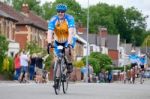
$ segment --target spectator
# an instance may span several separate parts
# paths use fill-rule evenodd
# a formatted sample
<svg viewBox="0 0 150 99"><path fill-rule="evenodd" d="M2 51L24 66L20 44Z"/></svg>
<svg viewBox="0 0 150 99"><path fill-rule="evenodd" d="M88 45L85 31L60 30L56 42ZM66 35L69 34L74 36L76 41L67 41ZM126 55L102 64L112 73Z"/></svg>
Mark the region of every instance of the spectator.
<svg viewBox="0 0 150 99"><path fill-rule="evenodd" d="M14 61L15 71L15 75L14 79L17 80L18 80L19 76L20 76L21 70L20 57L20 53L19 52L15 54Z"/></svg>
<svg viewBox="0 0 150 99"><path fill-rule="evenodd" d="M89 68L88 66L89 70L89 81L87 82L92 82L93 69L93 68L89 63Z"/></svg>
<svg viewBox="0 0 150 99"><path fill-rule="evenodd" d="M37 59L36 57L35 65L36 63L36 76L35 80L37 83L41 83L42 81L43 67L43 61L42 56L39 52Z"/></svg>
<svg viewBox="0 0 150 99"><path fill-rule="evenodd" d="M108 71L108 82L109 84L112 80L112 72L110 71Z"/></svg>
<svg viewBox="0 0 150 99"><path fill-rule="evenodd" d="M26 82L28 79L28 67L29 63L28 65L29 59L25 51L22 51L22 53L20 57L21 70L21 74L19 78L20 81L22 81L23 76L26 78L24 78Z"/></svg>
<svg viewBox="0 0 150 99"><path fill-rule="evenodd" d="M35 67L36 63L35 65L36 61L36 54L33 54L30 58L30 64L29 68L30 80L33 80L35 75Z"/></svg>

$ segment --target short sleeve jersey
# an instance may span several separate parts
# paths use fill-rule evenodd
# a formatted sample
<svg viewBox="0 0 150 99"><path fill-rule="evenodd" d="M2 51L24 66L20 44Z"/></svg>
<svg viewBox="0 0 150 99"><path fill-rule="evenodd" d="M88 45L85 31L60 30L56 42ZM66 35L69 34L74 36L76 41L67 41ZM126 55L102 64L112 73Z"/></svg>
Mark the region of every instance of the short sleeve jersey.
<svg viewBox="0 0 150 99"><path fill-rule="evenodd" d="M65 14L64 19L62 20L59 19L57 15L53 17L52 18L49 22L48 24L48 28L49 30L53 30L54 32L54 36L55 40L61 43L62 43L68 40L68 37L69 33L68 29L72 27L75 27L75 24L73 16L69 15L70 14Z"/></svg>

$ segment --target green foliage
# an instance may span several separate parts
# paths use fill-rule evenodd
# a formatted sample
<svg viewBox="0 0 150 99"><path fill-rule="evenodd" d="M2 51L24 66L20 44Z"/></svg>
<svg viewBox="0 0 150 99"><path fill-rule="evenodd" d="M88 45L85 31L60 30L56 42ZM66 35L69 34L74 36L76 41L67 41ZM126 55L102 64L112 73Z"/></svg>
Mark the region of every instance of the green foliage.
<svg viewBox="0 0 150 99"><path fill-rule="evenodd" d="M53 65L52 61L53 59L53 55L51 53L45 61L44 60L45 68L44 69L48 71L49 71L52 65Z"/></svg>
<svg viewBox="0 0 150 99"><path fill-rule="evenodd" d="M142 46L145 47L150 47L150 33L147 35L146 36L144 40Z"/></svg>
<svg viewBox="0 0 150 99"><path fill-rule="evenodd" d="M94 73L98 74L100 70L100 68L98 60L94 58L90 57L88 57L88 63L93 67ZM82 60L84 63L85 65L86 63L86 57L83 57Z"/></svg>
<svg viewBox="0 0 150 99"><path fill-rule="evenodd" d="M6 38L5 36L1 35L0 36L0 73L2 70L3 62L4 58L6 55L6 53L8 49L8 43L9 43Z"/></svg>
<svg viewBox="0 0 150 99"><path fill-rule="evenodd" d="M6 56L3 61L2 70L0 73L1 74L3 75L3 79L4 79L8 80L13 79L14 67L14 66L13 62L14 64L13 59L12 57L8 57Z"/></svg>
<svg viewBox="0 0 150 99"><path fill-rule="evenodd" d="M43 52L43 49L39 46L38 45L36 42L32 41L30 43L29 41L26 45L26 50L31 52L29 53L31 54L35 53L39 53Z"/></svg>
<svg viewBox="0 0 150 99"><path fill-rule="evenodd" d="M124 66L120 67L121 66L117 67L112 67L113 70L119 70L124 71ZM125 68L126 72L128 69L129 71L131 67L132 66L129 65L125 66Z"/></svg>
<svg viewBox="0 0 150 99"><path fill-rule="evenodd" d="M120 34L121 39L126 39L127 43L133 43L133 44L138 46L141 45L142 42L144 38L144 36L143 36L146 30L146 20L147 16L143 16L143 14L136 9L132 7L127 9L125 9L121 6L109 6L108 4L102 3L100 3L96 5L90 7L90 32L94 33L98 33L98 29L101 25L102 26L107 28L109 33L112 34ZM128 35L125 34L129 33L128 34Z"/></svg>
<svg viewBox="0 0 150 99"><path fill-rule="evenodd" d="M98 33L98 29L100 26L105 27L108 29L109 34L120 34L120 36L122 40L126 40L127 43L132 43L133 45L140 46L142 43L144 39L146 30L146 20L147 16L145 16L139 11L135 8L133 7L126 9L123 8L123 6L111 6L105 3L99 3L96 5L90 6L90 19L89 23L90 27L89 26L90 33ZM82 24L85 28L87 25L87 9L83 9L79 4L79 3L74 0L55 0L53 3L49 1L50 2L47 2L42 5L41 6L39 1L38 3L36 0L12 0L12 4L14 8L20 10L22 5L24 2L29 4L29 8L33 11L34 11L39 15L48 20L54 15L56 14L56 10L55 8L58 3L63 3L67 5L68 7L68 11L66 12L74 16L76 22ZM10 0L6 0L4 1L10 2Z"/></svg>
<svg viewBox="0 0 150 99"><path fill-rule="evenodd" d="M99 53L101 52L92 52L88 58L89 65L90 63L93 67L95 73L97 74L103 69L107 70L111 70L112 69L111 66L112 62L110 58L106 55L104 54ZM82 59L85 64L86 64L86 57L83 57Z"/></svg>
<svg viewBox="0 0 150 99"><path fill-rule="evenodd" d="M80 5L79 4L79 3L74 0L55 0L55 2L54 3L48 2L44 3L42 9L43 7L43 9L45 13L44 12L45 16L45 19L49 19L50 18L54 15L56 14L56 5L60 3L66 4L68 8L67 13L70 14L75 17L75 21L78 22L82 20L82 19L86 17L82 17L85 16L82 10Z"/></svg>
<svg viewBox="0 0 150 99"><path fill-rule="evenodd" d="M108 65L111 65L112 63L111 59L108 55L104 54L102 54L99 52L92 52L90 55L90 57L97 59L99 62L100 67L103 68Z"/></svg>
<svg viewBox="0 0 150 99"><path fill-rule="evenodd" d="M23 3L29 4L28 5L30 10L34 11L37 15L42 16L43 16L43 11L41 5L40 7L40 2L38 1L37 3L37 0L12 0L12 4L15 9L19 11L20 11Z"/></svg>
<svg viewBox="0 0 150 99"><path fill-rule="evenodd" d="M81 67L85 66L83 61L81 60L79 61L75 61L73 62L73 66L77 67L78 68L83 68Z"/></svg>

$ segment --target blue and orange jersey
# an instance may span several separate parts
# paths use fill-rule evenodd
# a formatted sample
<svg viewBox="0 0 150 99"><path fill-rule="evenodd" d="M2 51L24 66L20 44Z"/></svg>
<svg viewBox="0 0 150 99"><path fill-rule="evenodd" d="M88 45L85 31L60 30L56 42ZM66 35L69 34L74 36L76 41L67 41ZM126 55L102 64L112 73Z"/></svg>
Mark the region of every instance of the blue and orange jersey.
<svg viewBox="0 0 150 99"><path fill-rule="evenodd" d="M70 14L65 14L64 19L62 20L59 19L57 15L53 17L52 18L49 22L48 24L48 28L49 30L53 30L54 32L54 36L55 40L61 43L66 42L68 39L69 32L68 29L72 27L75 27L75 22L73 16L69 15Z"/></svg>

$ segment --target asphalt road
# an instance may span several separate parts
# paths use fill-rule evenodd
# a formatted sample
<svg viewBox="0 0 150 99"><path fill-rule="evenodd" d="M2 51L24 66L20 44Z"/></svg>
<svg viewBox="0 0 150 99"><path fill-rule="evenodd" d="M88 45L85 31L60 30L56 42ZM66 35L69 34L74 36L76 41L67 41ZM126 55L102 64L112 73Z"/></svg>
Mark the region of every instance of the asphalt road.
<svg viewBox="0 0 150 99"><path fill-rule="evenodd" d="M33 82L24 84L22 84L15 82L8 82L0 81L0 99L150 99L150 80L146 80L144 84L139 84L138 82L135 84L124 84L120 82L112 83L111 84L105 83L78 83L80 82L74 83L70 83L69 85L69 89L67 94L63 94L62 90L60 95L55 95L52 85L52 82L51 82L44 84L37 84Z"/></svg>

